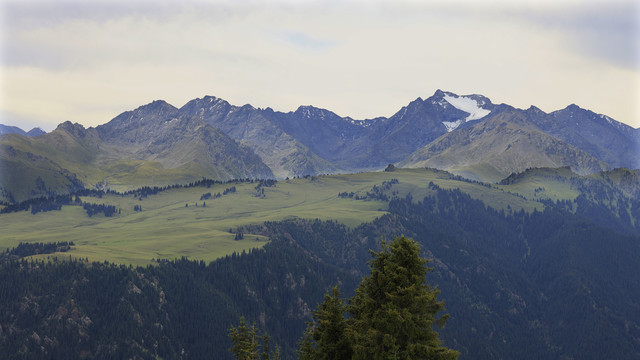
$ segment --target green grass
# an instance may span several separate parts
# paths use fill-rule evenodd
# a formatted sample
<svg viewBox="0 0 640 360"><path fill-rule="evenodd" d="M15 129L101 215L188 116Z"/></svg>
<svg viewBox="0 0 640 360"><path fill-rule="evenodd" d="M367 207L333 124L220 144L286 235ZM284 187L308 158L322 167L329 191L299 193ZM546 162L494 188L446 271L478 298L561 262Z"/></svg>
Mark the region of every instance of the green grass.
<svg viewBox="0 0 640 360"><path fill-rule="evenodd" d="M569 178L577 176L567 169L559 168L561 169L540 168L538 169L529 169L526 176L512 184L505 186L500 186L500 188L523 195L528 199L549 199L554 201L564 199L573 200L579 195L579 191L572 188L570 183Z"/></svg>
<svg viewBox="0 0 640 360"><path fill-rule="evenodd" d="M542 209L542 205L508 194L504 189L454 180L446 172L421 169L399 169L394 172L365 173L314 177L279 181L276 186L264 188L265 198L256 197L255 183L221 184L209 188L199 187L167 190L140 200L132 196L105 195L101 198L85 197L81 201L115 206L121 209L121 214L108 218L100 215L89 218L80 206L64 206L62 211L54 211L33 215L28 212L13 213L0 215L0 249L16 247L20 242L42 242L73 241L76 245L71 252L60 255L99 261L105 260L116 263L142 265L151 263L154 258L170 259L184 257L208 261L233 253L263 246L269 240L257 234L245 234L244 239L237 242L230 230L242 226L291 218L332 219L351 227L373 220L385 213L388 203L376 200L368 201L338 198L338 192L353 192L362 196L374 186L395 178L400 181L388 192L397 191L402 198L410 191L416 201L420 200L430 191L427 186L431 181L445 189L457 188L495 208L531 211L535 208ZM205 200L206 208L200 198L206 192L215 194L235 185L238 191L215 199ZM133 211L135 205L142 205L143 212Z"/></svg>

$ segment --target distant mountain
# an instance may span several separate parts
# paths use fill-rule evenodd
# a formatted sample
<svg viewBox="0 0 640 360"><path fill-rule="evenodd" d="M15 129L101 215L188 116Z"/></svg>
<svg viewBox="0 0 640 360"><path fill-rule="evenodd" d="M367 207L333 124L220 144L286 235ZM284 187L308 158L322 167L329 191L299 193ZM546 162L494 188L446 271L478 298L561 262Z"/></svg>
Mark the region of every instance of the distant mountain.
<svg viewBox="0 0 640 360"><path fill-rule="evenodd" d="M447 170L472 179L495 182L528 168L569 166L575 173L586 174L617 167L640 168L640 130L574 105L548 114L535 107L523 110L504 104L496 105L483 95L460 95L439 90L427 99L417 98L390 117L359 120L340 116L328 110L306 105L287 113L245 105L235 106L222 99L210 96L192 100L179 109L163 101L156 101L120 115L104 125L88 129L67 122L52 133L37 137L35 142L22 142L24 152L46 157L58 166L74 174L85 184L119 187L189 181L204 176L216 179L285 177L380 170L392 163L407 167L428 166ZM10 146L17 140L6 138L3 142ZM11 187L3 183L5 191ZM12 158L4 152L3 158Z"/></svg>
<svg viewBox="0 0 640 360"><path fill-rule="evenodd" d="M581 149L614 167L640 168L640 151L638 140L635 136L636 130L605 115L600 115L581 108L576 105L571 105L566 108L547 114L535 109L529 109L531 121L547 133L565 142Z"/></svg>
<svg viewBox="0 0 640 360"><path fill-rule="evenodd" d="M370 151L373 156L380 159L375 165L381 166L403 160L409 155L440 137L459 128L463 128L473 123L481 120L490 114L497 114L506 107L493 105L489 99L479 95L461 96L439 90L434 95L424 100L418 98L389 118L378 121L369 128L372 133L368 136L372 147Z"/></svg>
<svg viewBox="0 0 640 360"><path fill-rule="evenodd" d="M498 181L512 173L535 167L555 167L569 166L576 172L583 175L607 169L608 165L594 156L579 148L569 144L540 130L533 121L529 113L513 109L498 114L476 124L448 133L415 152L398 164L402 166L411 167L425 166L448 170L476 180Z"/></svg>
<svg viewBox="0 0 640 360"><path fill-rule="evenodd" d="M46 134L46 132L41 129L37 127L30 130L26 133L26 136L30 137L34 137Z"/></svg>
<svg viewBox="0 0 640 360"><path fill-rule="evenodd" d="M190 101L178 111L183 115L198 117L240 142L252 148L278 177L312 174L380 170L390 163L398 163L404 166L440 166L471 178L495 182L515 171L522 171L529 167L555 167L569 165L579 174L617 167L640 168L638 152L640 142L637 131L604 115L600 115L574 106L549 114L534 107L527 110L520 110L504 104L496 105L482 95L459 95L439 90L425 100L419 97L390 117L360 120L340 116L330 111L310 106L301 106L295 111L286 113L265 109L257 109L248 104L238 108L219 98L208 96ZM527 133L527 140L496 131L492 125L482 125L489 119L508 122L510 131ZM449 143L446 154L441 154L437 149L442 147ZM499 153L498 143L510 152ZM493 132L478 136L489 129ZM469 132L473 132L474 138L468 138ZM498 142L488 143L492 137Z"/></svg>
<svg viewBox="0 0 640 360"><path fill-rule="evenodd" d="M0 135L7 134L18 134L29 137L33 137L42 135L46 133L46 132L41 129L37 127L30 130L30 131L26 132L20 128L15 126L9 126L1 124L0 125Z"/></svg>
<svg viewBox="0 0 640 360"><path fill-rule="evenodd" d="M270 109L260 110L247 105L241 107L233 106L224 100L209 96L199 99L191 100L178 111L185 116L192 116L200 118L209 124L222 131L233 139L249 147L260 156L263 162L268 165L275 175L282 178L289 176L300 176L309 174L332 173L337 171L336 167L316 154L294 137L283 129L279 123L280 113L276 113Z"/></svg>
<svg viewBox="0 0 640 360"><path fill-rule="evenodd" d="M81 124L62 123L52 132L36 138L28 138L18 135L4 135L0 140L0 155L3 177L1 185L5 200L18 201L31 197L67 192L70 187L91 187L123 189L142 186L165 185L190 182L206 177L211 179L226 180L241 178L274 178L273 173L251 149L236 142L223 133L198 118L179 115L176 108L162 101L157 101L132 111L125 112L106 124L93 128L85 129Z"/></svg>
<svg viewBox="0 0 640 360"><path fill-rule="evenodd" d="M254 150L277 175L284 176L369 170L384 167L389 163L399 161L436 138L469 122L481 119L492 111L502 110L487 98L477 95L463 97L439 91L427 100L417 99L390 118L379 117L374 119L358 120L340 116L328 110L310 106L301 106L295 111L286 113L265 109L257 109L249 105L238 107L218 98L209 96L191 101L180 109L180 113L199 117ZM469 114L463 110L474 112Z"/></svg>
<svg viewBox="0 0 640 360"><path fill-rule="evenodd" d="M157 162L167 169L187 168L186 170L193 171L194 166L200 168L200 175L215 179L225 180L239 178L273 178L273 173L252 150L237 143L215 128L205 123L201 118L181 115L177 109L163 101L156 101L135 110L123 113L108 123L97 127L96 131L103 142L108 145L109 153L117 152L122 157L138 160Z"/></svg>

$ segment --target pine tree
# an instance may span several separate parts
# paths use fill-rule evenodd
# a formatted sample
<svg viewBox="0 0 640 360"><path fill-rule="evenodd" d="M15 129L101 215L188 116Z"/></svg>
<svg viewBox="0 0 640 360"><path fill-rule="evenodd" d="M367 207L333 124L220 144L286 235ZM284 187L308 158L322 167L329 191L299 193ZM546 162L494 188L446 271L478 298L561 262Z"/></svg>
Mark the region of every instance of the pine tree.
<svg viewBox="0 0 640 360"><path fill-rule="evenodd" d="M300 345L300 349L298 353L300 360L332 360L351 359L352 353L351 345L347 336L347 323L345 317L346 309L346 305L340 297L339 291L337 287L332 287L331 294L325 293L324 300L314 312L314 321L309 323L303 340Z"/></svg>
<svg viewBox="0 0 640 360"><path fill-rule="evenodd" d="M259 359L258 347L259 347L256 331L255 323L249 327L245 322L244 317L240 317L240 324L236 327L229 328L229 335L234 345L229 349L234 355L237 360L252 360Z"/></svg>
<svg viewBox="0 0 640 360"><path fill-rule="evenodd" d="M280 360L280 349L277 345L274 351L270 350L270 337L265 332L262 336L258 336L257 331L256 324L254 323L250 326L247 325L243 317L240 317L240 324L236 327L231 327L229 330L229 335L234 345L229 349L234 355L237 360ZM260 352L260 341L262 341L262 352Z"/></svg>
<svg viewBox="0 0 640 360"><path fill-rule="evenodd" d="M403 236L393 240L390 244L382 243L382 251L372 252L373 258L370 263L370 275L364 278L358 288L349 308L350 315L349 328L355 359L456 359L459 352L441 346L437 332L431 328L434 323L442 327L448 316L436 317L439 312L444 309L444 302L436 300L440 290L430 288L425 279L427 272L433 269L426 267L426 261L419 256L420 249L417 243Z"/></svg>

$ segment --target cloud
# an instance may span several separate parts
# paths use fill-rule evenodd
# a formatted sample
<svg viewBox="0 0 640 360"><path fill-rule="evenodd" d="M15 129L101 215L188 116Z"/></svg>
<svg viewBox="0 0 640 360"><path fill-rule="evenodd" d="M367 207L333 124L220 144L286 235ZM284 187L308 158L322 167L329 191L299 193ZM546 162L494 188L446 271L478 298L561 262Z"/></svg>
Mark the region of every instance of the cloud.
<svg viewBox="0 0 640 360"><path fill-rule="evenodd" d="M300 32L290 31L285 31L281 33L281 38L288 43L300 49L307 50L318 51L322 51L326 50L335 44L331 41L315 38L306 34Z"/></svg>
<svg viewBox="0 0 640 360"><path fill-rule="evenodd" d="M607 63L638 70L640 69L640 3L633 1L612 1L607 3L601 2L587 2L574 5L549 8L542 8L520 13L523 18L547 30L560 32L564 37L566 46L584 56L599 59Z"/></svg>
<svg viewBox="0 0 640 360"><path fill-rule="evenodd" d="M103 124L121 112L161 98L178 107L197 96L214 95L239 105L246 103L288 112L303 104L314 104L354 118L389 116L412 99L429 96L439 88L463 94L481 93L495 100L526 108L532 103L550 112L574 103L640 127L636 97L640 79L637 68L630 67L629 36L634 23L619 10L604 9L600 21L596 11L550 5L524 10L520 7L410 2L397 4L383 1L372 5L350 2L290 4L257 2L225 3L106 3L83 5L53 3L43 7L13 4L2 32L2 110L53 124L68 120L91 125ZM632 25L619 25L616 19L627 19Z"/></svg>

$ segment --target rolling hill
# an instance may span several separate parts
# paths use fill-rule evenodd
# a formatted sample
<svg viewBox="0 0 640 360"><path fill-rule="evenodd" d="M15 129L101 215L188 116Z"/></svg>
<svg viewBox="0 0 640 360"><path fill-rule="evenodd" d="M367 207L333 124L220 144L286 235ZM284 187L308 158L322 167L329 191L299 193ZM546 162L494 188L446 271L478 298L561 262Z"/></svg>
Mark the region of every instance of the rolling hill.
<svg viewBox="0 0 640 360"><path fill-rule="evenodd" d="M584 176L573 173L569 168L551 169L532 169L512 176L495 185L468 181L443 170L423 169L398 169L394 171L324 176L311 176L275 182L234 181L219 183L202 183L194 186L151 189L145 188L125 194L97 192L80 196L81 203L112 205L119 210L117 215L107 217L100 215L89 217L79 204L63 205L62 210L31 214L28 205L25 210L0 215L0 230L4 235L0 247L11 248L22 242L55 241L62 238L77 243L71 256L100 261L105 260L124 263L145 264L154 259L182 256L209 261L241 249L263 246L265 237L259 233L246 233L246 241L233 241L238 229L266 222L298 218L333 220L354 227L386 214L391 199L411 197L419 200L432 193L431 183L442 189L457 189L495 209L509 213L543 211L545 207L552 206L583 216L596 223L630 233L636 231L640 225L640 177L637 171L621 169ZM122 239L128 239L126 246L122 248ZM134 210L139 205L143 211Z"/></svg>

